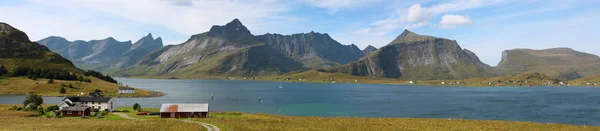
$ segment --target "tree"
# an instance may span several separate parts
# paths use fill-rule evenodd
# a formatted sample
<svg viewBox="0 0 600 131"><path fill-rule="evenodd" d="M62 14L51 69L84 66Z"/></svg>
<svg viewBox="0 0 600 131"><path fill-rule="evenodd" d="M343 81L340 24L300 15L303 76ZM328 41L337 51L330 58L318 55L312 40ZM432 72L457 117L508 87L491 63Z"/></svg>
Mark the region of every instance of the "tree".
<svg viewBox="0 0 600 131"><path fill-rule="evenodd" d="M23 103L25 105L27 105L31 103L32 104L35 106L39 106L39 105L43 104L43 98L40 96L36 94L32 94L28 95Z"/></svg>
<svg viewBox="0 0 600 131"><path fill-rule="evenodd" d="M137 111L141 110L141 106L137 103L136 102L133 106L133 109Z"/></svg>
<svg viewBox="0 0 600 131"><path fill-rule="evenodd" d="M52 79L50 79L46 82L49 84L54 84L54 80Z"/></svg>
<svg viewBox="0 0 600 131"><path fill-rule="evenodd" d="M66 92L66 91L65 87L61 87L59 91L60 94L65 94Z"/></svg>
<svg viewBox="0 0 600 131"><path fill-rule="evenodd" d="M0 76L3 75L7 74L8 71L3 64L1 65L0 66Z"/></svg>
<svg viewBox="0 0 600 131"><path fill-rule="evenodd" d="M85 80L86 81L84 82L91 83L91 80L89 78Z"/></svg>

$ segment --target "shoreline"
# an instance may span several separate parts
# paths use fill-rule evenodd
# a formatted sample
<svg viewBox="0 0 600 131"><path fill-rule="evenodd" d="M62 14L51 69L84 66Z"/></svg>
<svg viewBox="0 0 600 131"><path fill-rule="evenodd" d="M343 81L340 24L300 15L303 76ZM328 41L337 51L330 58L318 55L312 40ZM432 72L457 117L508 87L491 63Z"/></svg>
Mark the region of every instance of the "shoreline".
<svg viewBox="0 0 600 131"><path fill-rule="evenodd" d="M161 92L155 91L151 91L152 93L152 95L148 96L110 96L112 95L104 96L103 97L123 98L153 98L162 97L166 94ZM11 93L7 94L3 93L0 93L0 96L26 96L30 94L31 93ZM74 95L51 95L43 94L33 93L43 97L69 97Z"/></svg>
<svg viewBox="0 0 600 131"><path fill-rule="evenodd" d="M520 83L508 83L505 85L478 83L480 84L441 84L441 82L448 82L473 81L477 80L433 80L417 81L413 83L408 83L411 81L407 80L391 79L399 82L390 82L390 78L368 78L358 79L357 78L358 82L345 81L335 82L336 83L321 81L299 81L294 79L285 81L277 79L232 79L215 77L197 78L192 78L186 77L182 78L178 78L163 76L136 76L134 77L130 76L128 77L122 77L120 78L137 79L149 79L172 80L221 80L244 81L272 82L293 83L300 83L323 84L364 84L387 85L404 85L427 86L432 86L455 87L517 87L600 87L600 85L566 85L562 86L558 85L552 85L546 86L539 84L533 84L525 83L527 84ZM389 82L379 82L381 83L373 82L363 82L366 81L371 81L374 80L383 80ZM272 78L277 77L281 78L286 76L266 76L266 78ZM498 79L496 78L473 78L476 79ZM234 77L237 78L245 78L243 77ZM576 81L575 79L570 81ZM518 84L523 84L519 86Z"/></svg>

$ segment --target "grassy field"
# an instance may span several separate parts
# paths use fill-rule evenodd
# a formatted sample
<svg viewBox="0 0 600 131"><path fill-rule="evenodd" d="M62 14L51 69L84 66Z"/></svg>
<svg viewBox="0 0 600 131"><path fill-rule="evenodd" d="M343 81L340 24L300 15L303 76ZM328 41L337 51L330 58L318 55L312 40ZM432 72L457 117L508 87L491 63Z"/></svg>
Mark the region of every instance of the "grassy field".
<svg viewBox="0 0 600 131"><path fill-rule="evenodd" d="M236 112L212 112L209 114L210 118L200 119L191 119L194 120L212 124L218 126L223 130L263 131L274 130L296 130L327 131L335 130L344 131L384 130L541 130L576 130L580 131L591 130L600 130L600 127L592 126L583 126L560 124L549 124L530 122L518 122L490 120L474 120L452 119L437 119L415 118L364 118L342 117L305 117L285 116L265 114L248 114ZM161 119L157 116L136 116L134 112L126 113L126 114L133 117L143 119ZM149 112L159 111L158 109L152 108L143 108ZM131 110L131 107L120 107L119 110Z"/></svg>
<svg viewBox="0 0 600 131"><path fill-rule="evenodd" d="M30 117L25 117L25 115L34 114L37 112L14 111L7 109L14 105L0 105L0 128L1 131L28 130L51 130L49 131L57 130L82 130L123 131L127 130L136 131L159 130L207 130L197 124L191 123L185 123L178 120L172 119L141 120L127 120L112 116L98 119L99 118L91 118L85 119L77 117L52 118Z"/></svg>
<svg viewBox="0 0 600 131"><path fill-rule="evenodd" d="M149 97L162 94L158 93L154 93L151 91L144 90L136 88L136 94L118 94L117 92L119 85L101 80L94 77L88 77L93 82L88 83L76 81L72 81L54 80L56 82L53 84L48 84L46 79L39 79L35 81L24 77L11 77L9 78L0 78L0 95L22 95L32 93L38 94L44 96L73 96L80 95L81 91L87 94L87 92L92 92L97 89L103 91L103 96L118 97ZM68 85L70 84L74 86L74 88L66 88L66 94L60 94L59 91L62 84Z"/></svg>
<svg viewBox="0 0 600 131"><path fill-rule="evenodd" d="M315 131L319 130L328 131L332 130L349 131L380 130L544 130L576 130L580 131L587 130L600 130L600 127L588 126L580 126L560 124L546 124L530 122L516 122L488 120L473 120L451 119L436 119L414 118L371 118L327 117L302 117L284 116L265 114L222 113L210 113L212 118L206 119L196 119L199 121L211 123L226 129L231 130L257 131L262 130L310 130Z"/></svg>

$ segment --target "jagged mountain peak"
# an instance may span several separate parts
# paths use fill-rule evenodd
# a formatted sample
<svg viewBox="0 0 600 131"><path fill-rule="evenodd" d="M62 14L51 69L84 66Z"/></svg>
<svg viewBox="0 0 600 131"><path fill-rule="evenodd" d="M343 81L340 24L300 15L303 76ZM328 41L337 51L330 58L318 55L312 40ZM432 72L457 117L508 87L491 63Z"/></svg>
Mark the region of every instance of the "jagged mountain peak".
<svg viewBox="0 0 600 131"><path fill-rule="evenodd" d="M216 37L223 37L230 40L248 37L253 36L249 30L237 19L234 19L234 20L230 22L223 26L216 25L211 28L208 33L210 35Z"/></svg>
<svg viewBox="0 0 600 131"><path fill-rule="evenodd" d="M404 43L418 41L424 41L428 40L439 39L436 37L424 35L421 35L408 30L409 29L405 29L398 37L388 44L393 44Z"/></svg>

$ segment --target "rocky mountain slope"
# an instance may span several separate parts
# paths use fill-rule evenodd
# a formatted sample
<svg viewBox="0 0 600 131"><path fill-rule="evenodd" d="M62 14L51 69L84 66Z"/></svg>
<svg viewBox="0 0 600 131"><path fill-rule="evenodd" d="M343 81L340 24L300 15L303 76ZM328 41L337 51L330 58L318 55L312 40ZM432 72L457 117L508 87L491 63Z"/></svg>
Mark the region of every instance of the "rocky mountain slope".
<svg viewBox="0 0 600 131"><path fill-rule="evenodd" d="M367 55L371 53L376 51L378 49L370 45L368 46L364 49L362 51L364 55Z"/></svg>
<svg viewBox="0 0 600 131"><path fill-rule="evenodd" d="M456 41L447 39L421 35L406 30L400 35L387 45L364 57L358 61L341 66L328 69L328 72L351 74L357 76L363 76L408 79L420 80L441 79L457 79L479 77L492 75L487 71L491 70L491 67L481 62L475 54L459 46Z"/></svg>
<svg viewBox="0 0 600 131"><path fill-rule="evenodd" d="M527 72L538 72L563 80L567 80L580 78L586 76L593 76L600 75L600 57L595 55L576 51L569 48L553 48L551 49L538 50L526 49L519 49L507 50L502 52L502 59L496 68L500 71L507 74L517 74Z"/></svg>
<svg viewBox="0 0 600 131"><path fill-rule="evenodd" d="M46 45L51 50L58 53L74 62L79 67L86 69L90 69L102 71L106 71L115 68L123 68L131 66L141 59L147 54L157 49L162 48L163 44L161 38L154 39L151 34L149 34L133 44L129 41L122 42L118 41L111 37L105 39L99 40L84 41L80 40L73 41L69 41L64 38L55 36L48 37L38 41L39 44Z"/></svg>
<svg viewBox="0 0 600 131"><path fill-rule="evenodd" d="M209 76L253 76L276 75L294 71L328 67L345 64L357 60L364 55L355 45L342 45L338 42L332 39L329 35L312 32L308 33L288 35L272 34L267 34L254 36L237 18L223 26L214 26L207 32L191 36L187 41L181 44L168 46L164 47L149 54L133 66L124 70L114 73L119 75L148 76L171 76L190 77L195 78Z"/></svg>
<svg viewBox="0 0 600 131"><path fill-rule="evenodd" d="M62 57L58 54L52 52L45 46L30 41L27 35L23 32L5 23L0 23L0 64L4 65L6 69L10 70L16 67L40 68L53 69L65 69L71 71L81 71L76 68L70 61Z"/></svg>

